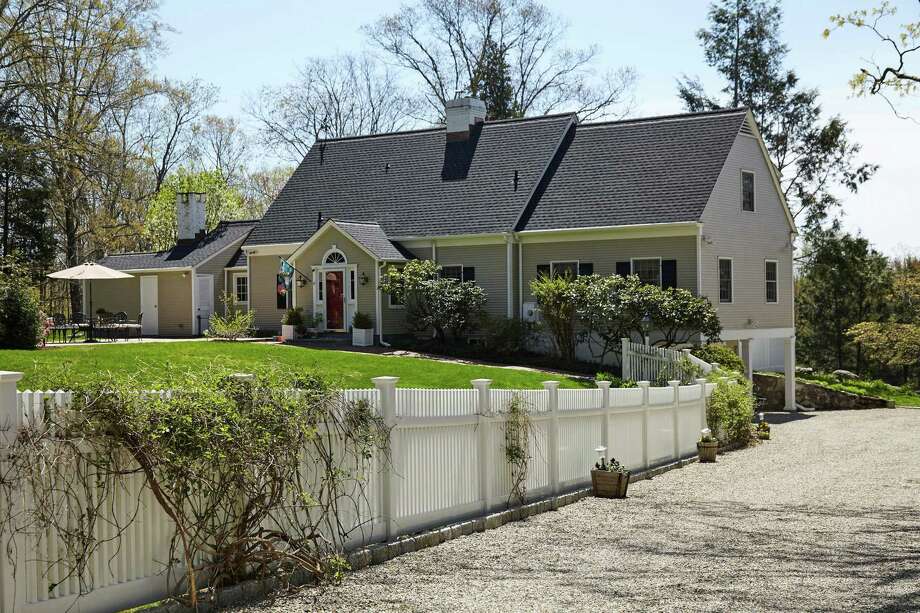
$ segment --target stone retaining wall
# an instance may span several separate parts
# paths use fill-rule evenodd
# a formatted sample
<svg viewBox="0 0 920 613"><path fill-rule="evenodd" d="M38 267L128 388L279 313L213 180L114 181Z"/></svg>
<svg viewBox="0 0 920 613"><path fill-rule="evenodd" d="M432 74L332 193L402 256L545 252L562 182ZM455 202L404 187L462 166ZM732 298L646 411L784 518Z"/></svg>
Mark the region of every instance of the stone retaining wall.
<svg viewBox="0 0 920 613"><path fill-rule="evenodd" d="M820 410L852 410L882 408L894 408L894 402L877 397L860 395L831 389L815 384L796 380L796 402L803 406ZM784 410L784 376L778 375L755 373L753 378L755 394L766 399L765 410Z"/></svg>

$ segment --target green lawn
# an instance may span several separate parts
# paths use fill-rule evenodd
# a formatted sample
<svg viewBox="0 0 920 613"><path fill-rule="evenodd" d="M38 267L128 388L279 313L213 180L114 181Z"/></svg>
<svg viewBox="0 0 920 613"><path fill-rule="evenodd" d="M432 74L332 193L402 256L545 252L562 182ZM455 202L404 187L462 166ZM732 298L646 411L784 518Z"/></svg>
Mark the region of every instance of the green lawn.
<svg viewBox="0 0 920 613"><path fill-rule="evenodd" d="M318 371L332 377L344 388L361 388L372 387L371 377L387 375L400 377L399 387L444 388L469 388L471 378L491 378L495 388L516 389L540 388L542 381L550 379L560 380L562 387L569 388L589 386L591 382L546 373L497 367L448 363L429 359L375 355L351 352L256 343L192 342L129 344L105 343L28 351L22 350L0 350L0 370L22 371L26 374L18 389L47 389L57 387L60 378L57 371L65 365L76 373L106 372L141 372L146 383L154 383L158 368L168 365L184 369L202 369L214 366L245 372L257 365L272 362L291 368Z"/></svg>
<svg viewBox="0 0 920 613"><path fill-rule="evenodd" d="M909 386L897 387L879 380L848 380L840 381L835 376L827 374L815 374L806 376L800 375L796 376L798 380L814 383L832 389L858 394L878 397L894 401L897 406L903 406L920 407L920 395Z"/></svg>

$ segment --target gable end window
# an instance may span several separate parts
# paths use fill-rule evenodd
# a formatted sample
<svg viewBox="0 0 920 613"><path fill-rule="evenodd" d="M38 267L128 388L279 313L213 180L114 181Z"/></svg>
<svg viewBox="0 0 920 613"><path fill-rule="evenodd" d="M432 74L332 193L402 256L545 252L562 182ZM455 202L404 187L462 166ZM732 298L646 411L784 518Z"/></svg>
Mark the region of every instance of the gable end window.
<svg viewBox="0 0 920 613"><path fill-rule="evenodd" d="M767 303L778 303L778 262L776 261L767 260L765 263L765 299Z"/></svg>
<svg viewBox="0 0 920 613"><path fill-rule="evenodd" d="M719 284L719 303L733 303L733 281L732 260L727 258L719 258L718 262Z"/></svg>
<svg viewBox="0 0 920 613"><path fill-rule="evenodd" d="M742 210L751 212L755 211L755 177L754 172L742 170L741 173L741 196Z"/></svg>

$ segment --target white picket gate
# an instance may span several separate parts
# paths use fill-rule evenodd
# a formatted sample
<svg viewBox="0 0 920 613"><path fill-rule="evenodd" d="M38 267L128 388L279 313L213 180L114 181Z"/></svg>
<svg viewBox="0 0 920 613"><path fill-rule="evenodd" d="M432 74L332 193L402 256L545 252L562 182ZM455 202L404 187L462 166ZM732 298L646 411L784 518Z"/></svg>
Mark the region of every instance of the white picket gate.
<svg viewBox="0 0 920 613"><path fill-rule="evenodd" d="M691 364L698 366L703 374L708 374L714 369L712 365L692 355L689 349L677 350L635 343L626 338L622 338L620 351L622 372L622 379L657 381L661 379L670 380L681 378L681 369L680 364L683 359L689 360Z"/></svg>
<svg viewBox="0 0 920 613"><path fill-rule="evenodd" d="M705 403L714 386L701 379L694 385L682 386L676 381L660 389L641 381L638 388L610 389L608 382L598 382L598 389L558 390L558 382L548 381L540 390L494 390L489 380L473 380L473 390L402 389L394 377L377 377L372 389L344 391L346 399L370 401L391 428L391 464L375 466L365 492L366 502L338 519L355 528L349 546L388 540L404 534L505 508L511 488L510 470L503 458L505 407L516 394L522 398L531 413L532 430L527 485L529 500L588 485L598 445L631 469L638 470L693 455L700 428L705 427ZM57 570L43 561L57 559L59 544L54 534L12 539L12 559L0 554L0 613L41 613L64 610L75 604L75 612L111 611L155 600L167 595L166 559L171 533L171 524L140 480L115 495L111 510L125 519L137 512L137 518L119 543L112 540L89 565L88 577L63 583L50 591L44 587L55 581ZM34 423L49 406L65 411L69 402L68 392L18 392L15 385L21 374L0 372L0 425L8 441L25 423ZM104 524L96 538L112 537ZM15 503L29 504L25 494Z"/></svg>

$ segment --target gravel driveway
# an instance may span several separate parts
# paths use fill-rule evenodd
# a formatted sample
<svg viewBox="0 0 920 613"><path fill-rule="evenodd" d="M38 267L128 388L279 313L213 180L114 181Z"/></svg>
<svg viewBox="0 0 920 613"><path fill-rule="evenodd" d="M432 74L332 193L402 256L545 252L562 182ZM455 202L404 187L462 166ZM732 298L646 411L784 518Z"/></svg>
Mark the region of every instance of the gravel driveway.
<svg viewBox="0 0 920 613"><path fill-rule="evenodd" d="M590 499L496 529L461 538L351 574L339 587L308 589L239 611L370 610L492 611L527 610L736 610L881 611L920 610L920 409L880 410L788 416L788 422L774 425L774 441L721 457L716 465L695 464L631 486L628 501Z"/></svg>

